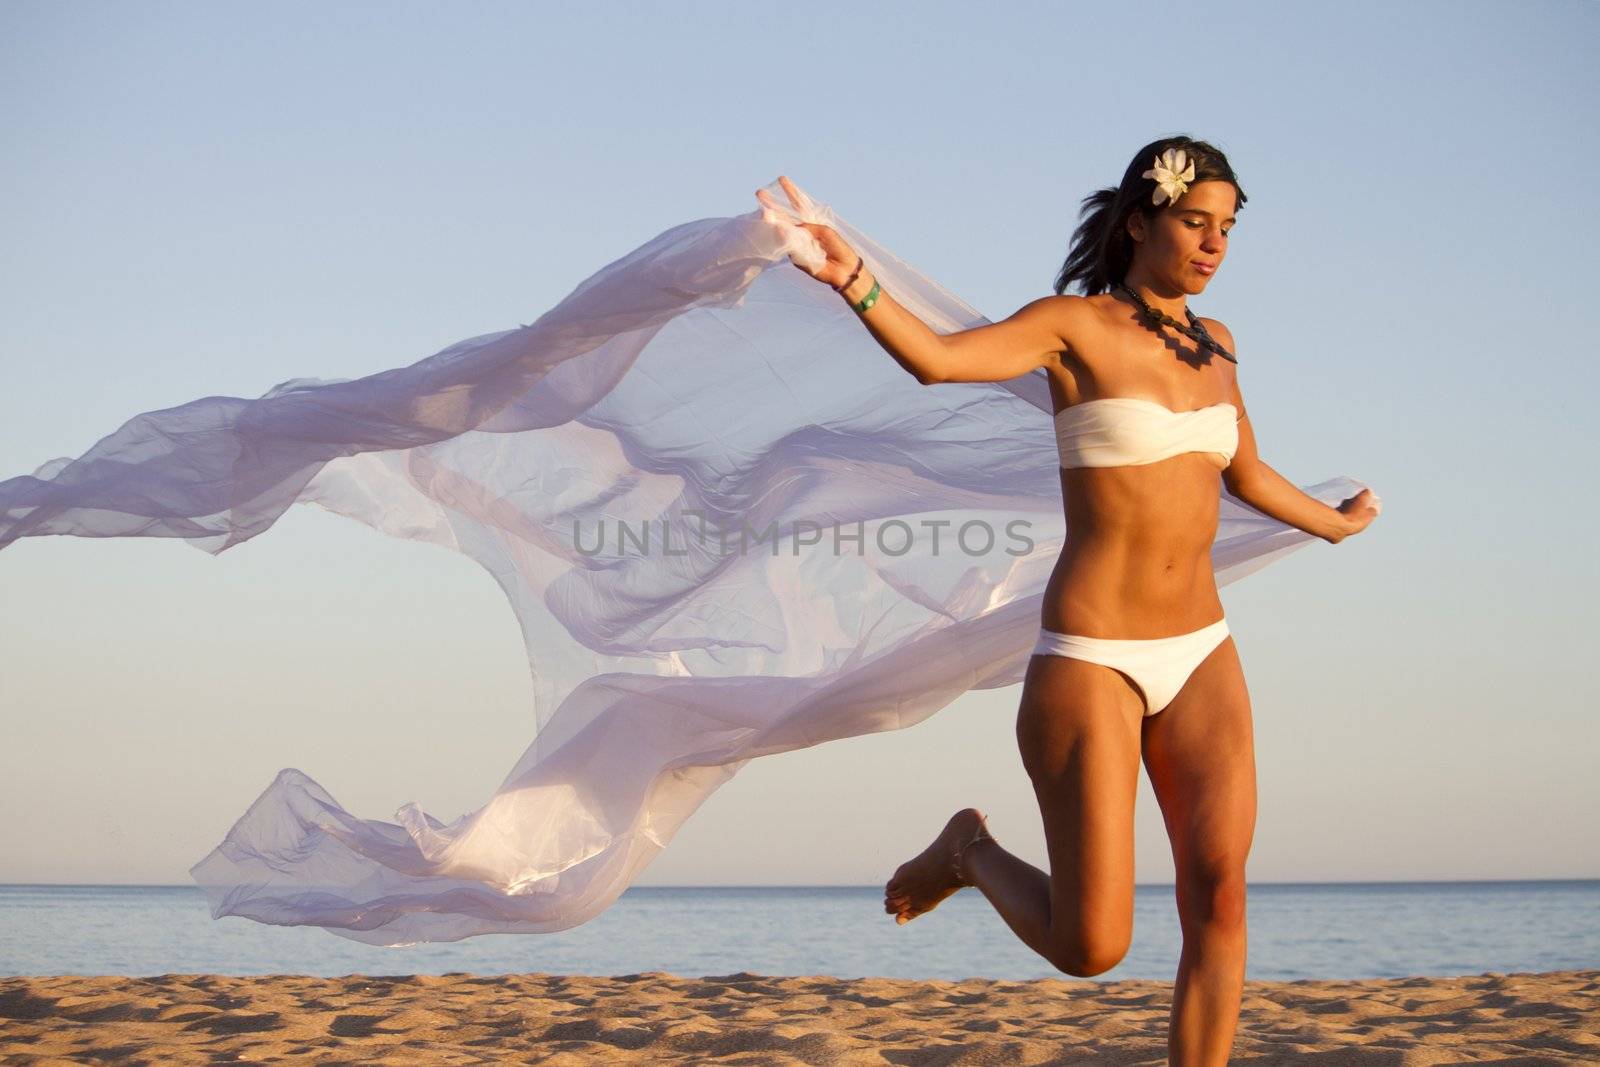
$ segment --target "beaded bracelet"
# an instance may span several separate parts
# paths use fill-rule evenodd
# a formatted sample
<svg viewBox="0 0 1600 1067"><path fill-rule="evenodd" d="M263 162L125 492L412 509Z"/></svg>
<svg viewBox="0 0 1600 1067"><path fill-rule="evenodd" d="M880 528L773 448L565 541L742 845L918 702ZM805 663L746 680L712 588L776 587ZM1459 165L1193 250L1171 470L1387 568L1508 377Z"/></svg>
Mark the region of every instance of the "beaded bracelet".
<svg viewBox="0 0 1600 1067"><path fill-rule="evenodd" d="M834 287L836 291L841 293L851 285L857 278L864 264L864 257L858 256L858 264L847 280L842 284Z"/></svg>

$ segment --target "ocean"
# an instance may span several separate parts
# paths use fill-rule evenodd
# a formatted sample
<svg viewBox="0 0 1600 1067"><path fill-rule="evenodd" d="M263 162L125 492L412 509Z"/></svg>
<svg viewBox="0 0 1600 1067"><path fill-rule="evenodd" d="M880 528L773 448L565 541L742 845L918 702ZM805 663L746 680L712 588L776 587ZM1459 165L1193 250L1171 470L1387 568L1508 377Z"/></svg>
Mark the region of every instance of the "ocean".
<svg viewBox="0 0 1600 1067"><path fill-rule="evenodd" d="M902 928L882 911L881 887L631 887L609 910L584 925L554 934L484 936L457 942L378 949L315 928L274 927L235 917L211 920L204 897L195 886L0 886L0 975L114 974L144 976L173 973L349 975L542 973L580 975L620 975L659 970L686 977L752 973L956 980L972 977L1017 980L1063 976L1021 944L977 890L965 890ZM1248 893L1249 979L1276 980L1460 975L1600 968L1600 880L1251 885ZM1122 963L1096 980L1174 977L1181 940L1170 884L1136 889L1134 945Z"/></svg>

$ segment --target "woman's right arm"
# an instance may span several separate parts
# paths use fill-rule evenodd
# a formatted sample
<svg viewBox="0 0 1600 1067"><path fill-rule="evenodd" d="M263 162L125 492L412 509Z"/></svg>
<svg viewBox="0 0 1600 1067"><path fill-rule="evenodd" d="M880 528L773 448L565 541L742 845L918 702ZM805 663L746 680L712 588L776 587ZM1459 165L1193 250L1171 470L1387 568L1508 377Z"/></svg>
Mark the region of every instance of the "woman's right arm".
<svg viewBox="0 0 1600 1067"><path fill-rule="evenodd" d="M1069 321L1084 310L1074 306L1082 297L1052 295L1032 301L1002 321L947 334L938 334L882 289L878 301L859 315L864 325L885 350L921 383L1003 381L1023 375L1060 358L1068 348ZM869 292L875 280L864 274L842 292L843 298L854 306Z"/></svg>
<svg viewBox="0 0 1600 1067"><path fill-rule="evenodd" d="M1089 305L1080 296L1052 295L1030 302L1005 320L949 334L938 334L881 288L875 304L857 313L872 336L919 383L1002 381L1020 376L1056 360L1071 347L1066 336L1077 332L1072 324L1089 313ZM851 280L860 258L837 231L823 224L781 219L794 210L781 206L762 188L755 195L772 214L774 222L802 227L815 238L827 258L819 267L806 267L791 256L796 266L833 287L849 282L839 293L852 306L865 299L876 280L865 267ZM804 196L781 174L779 182L794 207L803 204Z"/></svg>

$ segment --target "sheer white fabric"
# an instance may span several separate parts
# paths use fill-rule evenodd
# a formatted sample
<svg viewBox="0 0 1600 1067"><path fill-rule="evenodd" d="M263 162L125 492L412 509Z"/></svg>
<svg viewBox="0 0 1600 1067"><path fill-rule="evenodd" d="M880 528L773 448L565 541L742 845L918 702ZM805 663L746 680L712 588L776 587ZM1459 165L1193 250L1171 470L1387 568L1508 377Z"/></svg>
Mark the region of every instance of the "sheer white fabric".
<svg viewBox="0 0 1600 1067"><path fill-rule="evenodd" d="M531 325L466 339L414 364L354 380L291 379L254 400L213 396L135 417L76 459L61 458L0 484L0 546L36 535L179 537L214 555L265 531L293 502L315 504L394 536L432 542L475 558L506 591L523 630L533 683L536 736L482 807L446 823L409 804L391 822L356 817L301 771L284 769L192 872L214 914L322 928L380 946L570 928L608 908L708 796L753 757L918 723L968 690L1018 684L1038 633L1042 590L1064 536L1050 400L1042 373L1005 382L920 385L883 352L842 299L787 261L817 248L760 212L679 224L597 272ZM940 333L985 324L984 316L815 201L804 212L839 229L890 293ZM1229 583L1314 540L1224 495L1213 556L1218 583ZM1333 505L1362 487L1340 476L1304 489Z"/></svg>

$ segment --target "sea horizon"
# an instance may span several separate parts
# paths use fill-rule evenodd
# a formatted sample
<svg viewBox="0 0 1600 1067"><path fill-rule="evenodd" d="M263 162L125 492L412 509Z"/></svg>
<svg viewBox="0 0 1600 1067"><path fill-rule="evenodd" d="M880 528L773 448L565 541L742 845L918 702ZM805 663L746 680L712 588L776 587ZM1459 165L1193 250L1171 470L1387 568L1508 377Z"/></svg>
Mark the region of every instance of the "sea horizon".
<svg viewBox="0 0 1600 1067"><path fill-rule="evenodd" d="M687 977L746 973L939 980L1060 978L1062 974L1019 942L980 892L962 891L902 928L883 912L879 885L633 885L605 911L581 925L545 934L503 934L394 947L370 946L315 927L282 927L231 916L215 921L198 885L5 883L0 884L0 976L211 974L555 974L600 976L662 972ZM1474 879L1453 881L1252 883L1248 903L1250 946L1246 977L1259 980L1358 979L1600 969L1600 879ZM1128 956L1099 980L1172 979L1182 945L1171 883L1143 883L1135 886L1135 934Z"/></svg>
<svg viewBox="0 0 1600 1067"><path fill-rule="evenodd" d="M1562 877L1431 879L1327 880L1308 881L1250 880L1249 886L1295 887L1372 885L1377 886L1571 882L1575 883L1600 882L1600 876L1587 877ZM661 884L633 883L625 892L646 889L846 889L879 888L883 883L680 883ZM0 881L0 889L20 887L49 888L198 888L194 882L161 883L141 882L46 882ZM1175 887L1175 882L1135 882L1135 888Z"/></svg>

